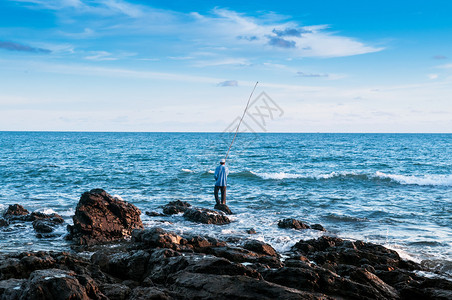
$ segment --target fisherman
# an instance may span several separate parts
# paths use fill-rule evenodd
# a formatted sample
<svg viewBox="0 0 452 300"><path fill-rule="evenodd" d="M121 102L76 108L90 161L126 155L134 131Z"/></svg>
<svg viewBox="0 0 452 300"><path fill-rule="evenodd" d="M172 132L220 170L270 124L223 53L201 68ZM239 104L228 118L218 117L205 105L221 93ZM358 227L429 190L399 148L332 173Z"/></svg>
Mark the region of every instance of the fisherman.
<svg viewBox="0 0 452 300"><path fill-rule="evenodd" d="M214 193L216 204L226 204L226 196L227 178L229 171L227 167L225 165L225 159L221 159L220 161L220 165L216 168L214 175L215 180L216 180L215 184ZM221 191L221 203L219 200L218 193L220 189Z"/></svg>

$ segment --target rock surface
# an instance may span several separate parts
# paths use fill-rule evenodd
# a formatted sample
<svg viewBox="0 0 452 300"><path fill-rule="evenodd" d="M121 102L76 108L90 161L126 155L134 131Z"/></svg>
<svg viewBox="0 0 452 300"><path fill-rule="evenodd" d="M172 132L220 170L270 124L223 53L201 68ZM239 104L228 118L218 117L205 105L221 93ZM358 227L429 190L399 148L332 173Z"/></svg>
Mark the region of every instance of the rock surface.
<svg viewBox="0 0 452 300"><path fill-rule="evenodd" d="M174 201L170 202L164 206L163 207L163 213L167 215L171 215L180 213L184 212L189 208L192 206L187 202L183 202L179 200Z"/></svg>
<svg viewBox="0 0 452 300"><path fill-rule="evenodd" d="M227 214L231 215L233 214L229 207L225 204L216 204L214 207L214 209L222 211Z"/></svg>
<svg viewBox="0 0 452 300"><path fill-rule="evenodd" d="M144 227L140 217L141 211L132 204L113 197L101 189L94 189L90 191L83 193L77 206L75 214L73 217L74 226L68 226L69 233L68 238L81 245L88 245L101 242L107 242L121 239L130 235L133 229Z"/></svg>
<svg viewBox="0 0 452 300"><path fill-rule="evenodd" d="M193 222L208 224L214 224L219 225L228 224L230 223L230 219L221 212L203 208L190 208L186 210L184 214L184 218Z"/></svg>
<svg viewBox="0 0 452 300"><path fill-rule="evenodd" d="M299 220L298 220L291 218L286 218L288 219L279 220L278 223L278 227L283 228L295 229L299 230L304 229L311 229L321 231L326 231L326 229L320 224L315 224L311 225L311 226Z"/></svg>
<svg viewBox="0 0 452 300"><path fill-rule="evenodd" d="M43 252L0 255L0 299L291 299L452 299L452 282L441 278L428 278L419 276L414 271L423 269L417 263L402 260L397 253L382 246L358 241L349 241L327 236L306 241L300 241L286 254L289 258L282 262L280 256L271 246L261 241L248 240L240 245L232 245L212 237L195 235L180 235L157 228L133 230L131 241L120 244L116 247L99 247L89 259L63 252Z"/></svg>
<svg viewBox="0 0 452 300"><path fill-rule="evenodd" d="M25 209L25 208L18 204L13 204L15 205L10 205L4 214L5 219L6 218L9 218L15 216L20 216L29 214L29 211Z"/></svg>

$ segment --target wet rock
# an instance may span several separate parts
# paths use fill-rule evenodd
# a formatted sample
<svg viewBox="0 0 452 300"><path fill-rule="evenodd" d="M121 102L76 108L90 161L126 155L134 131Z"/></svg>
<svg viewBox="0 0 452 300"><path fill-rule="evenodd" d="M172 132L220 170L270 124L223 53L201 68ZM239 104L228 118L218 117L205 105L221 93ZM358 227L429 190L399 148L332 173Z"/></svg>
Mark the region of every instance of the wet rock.
<svg viewBox="0 0 452 300"><path fill-rule="evenodd" d="M208 209L202 208L191 208L186 210L184 214L184 218L193 222L208 224L213 224L218 225L229 224L230 222L229 218L228 217L224 215L224 213Z"/></svg>
<svg viewBox="0 0 452 300"><path fill-rule="evenodd" d="M222 211L227 214L230 215L232 215L233 214L229 207L225 204L216 204L214 207L214 209Z"/></svg>
<svg viewBox="0 0 452 300"><path fill-rule="evenodd" d="M320 224L312 224L314 225L310 225L310 228L314 230L322 231L326 231L326 229Z"/></svg>
<svg viewBox="0 0 452 300"><path fill-rule="evenodd" d="M177 214L183 212L185 212L191 205L187 202L185 202L178 200L170 202L164 206L163 207L163 213L167 215Z"/></svg>
<svg viewBox="0 0 452 300"><path fill-rule="evenodd" d="M300 229L307 229L311 228L310 226L306 224L301 221L295 219L289 218L281 220L278 221L278 227L283 228L290 228L299 230Z"/></svg>
<svg viewBox="0 0 452 300"><path fill-rule="evenodd" d="M274 248L270 245L261 241L253 240L251 240L246 242L243 246L245 249L261 254L275 257L279 257L279 256Z"/></svg>
<svg viewBox="0 0 452 300"><path fill-rule="evenodd" d="M0 218L0 227L5 227L9 225L9 224L8 220L4 219L5 218Z"/></svg>
<svg viewBox="0 0 452 300"><path fill-rule="evenodd" d="M129 236L134 229L143 227L140 217L141 211L132 204L113 197L101 189L94 189L88 192L83 193L77 206L75 214L73 217L74 225L68 227L69 234L67 239L71 239L77 243L83 245L88 245L100 242L107 242L123 238Z"/></svg>
<svg viewBox="0 0 452 300"><path fill-rule="evenodd" d="M150 211L146 211L145 214L151 217L162 216L166 216L165 214L156 212L154 211L148 212Z"/></svg>
<svg viewBox="0 0 452 300"><path fill-rule="evenodd" d="M41 233L50 233L54 231L54 228L50 225L53 224L46 221L41 220L37 220L32 223L32 224L35 231Z"/></svg>
<svg viewBox="0 0 452 300"><path fill-rule="evenodd" d="M6 218L9 218L15 216L19 216L28 215L29 213L29 211L25 209L25 208L18 204L13 204L15 205L10 205L4 214L5 219Z"/></svg>
<svg viewBox="0 0 452 300"><path fill-rule="evenodd" d="M251 228L245 231L249 234L256 234L256 230L253 228Z"/></svg>

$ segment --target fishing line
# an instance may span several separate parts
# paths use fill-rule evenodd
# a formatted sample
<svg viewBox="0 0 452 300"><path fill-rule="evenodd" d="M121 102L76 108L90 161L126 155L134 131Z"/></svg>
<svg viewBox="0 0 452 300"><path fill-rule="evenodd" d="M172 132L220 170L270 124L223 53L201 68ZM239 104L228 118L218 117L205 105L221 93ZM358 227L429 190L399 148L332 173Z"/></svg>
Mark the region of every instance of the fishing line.
<svg viewBox="0 0 452 300"><path fill-rule="evenodd" d="M247 110L251 99L254 92L257 86L258 82L259 81L257 81L250 95L245 109L238 125L234 136L232 141L230 145L226 155L225 160L227 160L230 150L234 142L238 132L240 126Z"/></svg>

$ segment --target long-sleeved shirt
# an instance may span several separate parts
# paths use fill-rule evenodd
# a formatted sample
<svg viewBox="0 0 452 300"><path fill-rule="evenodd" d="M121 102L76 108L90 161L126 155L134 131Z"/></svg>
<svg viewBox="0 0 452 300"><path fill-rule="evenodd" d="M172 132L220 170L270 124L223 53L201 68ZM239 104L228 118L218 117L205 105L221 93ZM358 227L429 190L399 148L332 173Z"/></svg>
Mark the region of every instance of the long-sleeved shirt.
<svg viewBox="0 0 452 300"><path fill-rule="evenodd" d="M227 167L223 165L219 165L216 169L214 175L214 177L216 181L215 185L218 186L227 186L227 177L229 173L229 171Z"/></svg>

